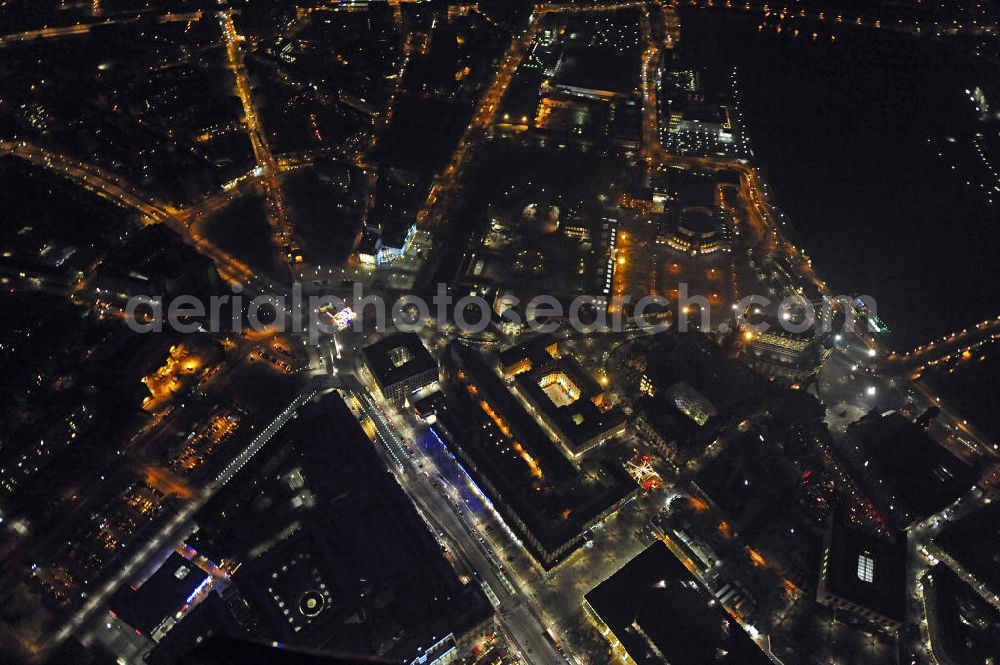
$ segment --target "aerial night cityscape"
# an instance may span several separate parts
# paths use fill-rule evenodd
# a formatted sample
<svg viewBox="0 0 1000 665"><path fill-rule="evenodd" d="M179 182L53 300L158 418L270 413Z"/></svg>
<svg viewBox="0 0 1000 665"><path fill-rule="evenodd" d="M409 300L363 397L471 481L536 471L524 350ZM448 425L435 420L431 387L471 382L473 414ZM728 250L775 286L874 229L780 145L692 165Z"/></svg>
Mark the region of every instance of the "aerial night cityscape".
<svg viewBox="0 0 1000 665"><path fill-rule="evenodd" d="M0 665L209 665L397 663L403 665L1000 665L1000 3L984 0L0 0Z"/></svg>

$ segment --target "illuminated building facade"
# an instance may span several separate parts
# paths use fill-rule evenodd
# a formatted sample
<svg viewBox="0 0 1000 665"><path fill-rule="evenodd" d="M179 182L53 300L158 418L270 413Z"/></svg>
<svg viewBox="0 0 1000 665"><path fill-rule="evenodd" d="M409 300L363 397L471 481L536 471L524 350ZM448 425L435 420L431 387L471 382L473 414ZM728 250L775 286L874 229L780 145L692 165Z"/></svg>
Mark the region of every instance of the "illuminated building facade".
<svg viewBox="0 0 1000 665"><path fill-rule="evenodd" d="M658 227L656 242L693 257L730 250L730 240L727 227L722 223L719 192L720 176L716 173L668 168L658 172L652 179L652 211Z"/></svg>
<svg viewBox="0 0 1000 665"><path fill-rule="evenodd" d="M511 382L514 392L523 399L527 409L558 444L568 458L575 464L589 451L624 432L626 420L624 413L609 404L604 388L584 371L572 357L559 355L555 339L548 335L542 335L503 353L501 360L503 375Z"/></svg>
<svg viewBox="0 0 1000 665"><path fill-rule="evenodd" d="M698 206L690 206L681 210L677 221L673 224L667 223L657 236L657 244L665 244L678 251L694 257L728 249L729 245L721 235L716 212L709 208Z"/></svg>
<svg viewBox="0 0 1000 665"><path fill-rule="evenodd" d="M387 401L400 403L414 392L437 381L438 375L436 362L424 346L418 335L414 333L398 333L386 337L362 350L369 375Z"/></svg>
<svg viewBox="0 0 1000 665"><path fill-rule="evenodd" d="M542 426L504 382L500 375L478 352L458 343L452 343L442 362L443 385L448 403L437 410L436 430L498 512L543 568L551 569L584 543L588 531L636 495L639 486L623 469L619 460L589 456L577 466L566 457Z"/></svg>
<svg viewBox="0 0 1000 665"><path fill-rule="evenodd" d="M747 328L742 331L738 339L742 358L750 367L764 375L794 382L801 382L816 374L832 350L832 346L821 337L816 335L811 327L801 332L793 332L785 329L776 321L769 321L767 330L757 331Z"/></svg>

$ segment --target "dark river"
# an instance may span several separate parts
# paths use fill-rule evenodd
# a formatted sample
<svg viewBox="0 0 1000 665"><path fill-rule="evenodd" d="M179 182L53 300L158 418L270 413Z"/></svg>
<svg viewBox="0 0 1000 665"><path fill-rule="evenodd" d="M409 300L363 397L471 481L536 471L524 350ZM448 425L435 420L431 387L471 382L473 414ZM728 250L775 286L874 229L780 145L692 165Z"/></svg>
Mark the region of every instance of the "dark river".
<svg viewBox="0 0 1000 665"><path fill-rule="evenodd" d="M682 47L689 47L694 61L705 64L707 85L725 89L736 65L744 115L757 163L762 166L776 201L796 230L796 241L813 259L814 267L837 293L865 293L875 297L880 317L893 329L888 346L901 351L999 314L1000 197L990 206L982 188L989 176L975 148L976 133L1000 133L1000 122L982 121L966 91L997 84L1000 74L976 59L965 46L886 32L843 30L832 43L827 34L814 42L810 32L798 38L757 30L757 22L732 13L690 9L682 11ZM1000 89L992 88L994 106L1000 105Z"/></svg>

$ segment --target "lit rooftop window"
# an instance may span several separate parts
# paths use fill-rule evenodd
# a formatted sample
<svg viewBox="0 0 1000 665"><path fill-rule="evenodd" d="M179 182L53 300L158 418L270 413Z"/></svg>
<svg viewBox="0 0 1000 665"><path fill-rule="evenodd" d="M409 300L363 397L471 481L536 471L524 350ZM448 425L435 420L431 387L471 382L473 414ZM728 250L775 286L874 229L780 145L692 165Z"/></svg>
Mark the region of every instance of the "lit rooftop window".
<svg viewBox="0 0 1000 665"><path fill-rule="evenodd" d="M539 385L553 403L558 407L562 407L571 404L580 398L581 391L564 372L555 372L546 375L539 380Z"/></svg>
<svg viewBox="0 0 1000 665"><path fill-rule="evenodd" d="M400 346L402 347L396 347L389 351L389 356L393 366L397 368L405 364L410 361L412 357L408 348Z"/></svg>
<svg viewBox="0 0 1000 665"><path fill-rule="evenodd" d="M874 560L868 552L864 552L858 556L857 575L859 579L867 583L873 583L874 575Z"/></svg>

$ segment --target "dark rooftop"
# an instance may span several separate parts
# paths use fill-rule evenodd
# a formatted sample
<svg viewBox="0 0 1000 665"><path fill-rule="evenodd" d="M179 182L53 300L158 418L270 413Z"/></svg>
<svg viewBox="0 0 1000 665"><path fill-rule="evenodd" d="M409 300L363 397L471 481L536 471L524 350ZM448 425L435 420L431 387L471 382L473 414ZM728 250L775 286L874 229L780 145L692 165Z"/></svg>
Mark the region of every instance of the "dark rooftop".
<svg viewBox="0 0 1000 665"><path fill-rule="evenodd" d="M362 350L367 364L380 387L392 385L437 367L436 363L416 333L398 333L388 336Z"/></svg>
<svg viewBox="0 0 1000 665"><path fill-rule="evenodd" d="M680 211L678 227L687 231L692 235L709 234L714 234L717 230L717 225L715 216L711 209L700 206L687 206Z"/></svg>
<svg viewBox="0 0 1000 665"><path fill-rule="evenodd" d="M932 607L931 640L936 650L940 650L947 659L956 665L977 665L988 663L1000 653L1000 611L985 600L981 596L944 564L938 564L929 570L925 578L928 601Z"/></svg>
<svg viewBox="0 0 1000 665"><path fill-rule="evenodd" d="M748 369L730 361L721 349L706 336L694 331L681 334L665 333L651 337L633 353L637 356L645 356L646 373L657 388L657 399L666 399L667 391L677 383L683 382L708 399L722 417L732 417L738 411L745 410L761 403L767 396L767 383Z"/></svg>
<svg viewBox="0 0 1000 665"><path fill-rule="evenodd" d="M901 526L923 519L944 508L973 486L977 476L974 470L937 443L920 427L897 412L878 413L871 412L850 426L847 431L844 444L862 482L881 504L880 509L887 513L897 515Z"/></svg>
<svg viewBox="0 0 1000 665"><path fill-rule="evenodd" d="M994 593L1000 591L1000 503L993 503L976 511L944 529L935 540L938 545L970 573L992 589Z"/></svg>
<svg viewBox="0 0 1000 665"><path fill-rule="evenodd" d="M798 511L796 493L799 489L798 476L790 467L790 463L776 449L761 442L757 433L752 430L735 436L731 444L702 467L696 477L696 483L726 515L735 530L752 538L766 531L776 520L776 514L785 520Z"/></svg>
<svg viewBox="0 0 1000 665"><path fill-rule="evenodd" d="M342 399L334 394L299 408L299 414L247 468L253 475L230 485L199 514L199 523L206 536L229 548L232 558L245 562L233 576L229 592L246 600L229 605L250 631L240 637L332 652L379 655L396 660L415 657L418 647L426 647L449 633L461 634L486 617L489 605L476 584L462 584L441 552L440 545L391 475Z"/></svg>
<svg viewBox="0 0 1000 665"><path fill-rule="evenodd" d="M719 178L715 173L700 171L693 171L672 167L667 167L657 172L652 179L653 189L668 194L676 203L680 207L699 206L711 209L715 204L715 188Z"/></svg>
<svg viewBox="0 0 1000 665"><path fill-rule="evenodd" d="M194 565L175 552L159 567L155 573L141 584L123 588L114 595L110 604L115 613L126 623L148 636L160 623L164 618L171 615L182 607L188 598L208 576Z"/></svg>
<svg viewBox="0 0 1000 665"><path fill-rule="evenodd" d="M679 104L685 120L699 121L705 123L721 124L725 119L725 115L719 105L707 101L697 96L687 96Z"/></svg>
<svg viewBox="0 0 1000 665"><path fill-rule="evenodd" d="M214 635L237 634L239 627L229 610L226 601L217 593L211 593L164 637L145 660L152 665L176 665L180 663L191 663L188 652L193 644L200 644Z"/></svg>
<svg viewBox="0 0 1000 665"><path fill-rule="evenodd" d="M586 600L618 638L637 665L650 665L668 662L672 665L770 665L771 661L721 605L680 563L662 542L656 542L585 596Z"/></svg>
<svg viewBox="0 0 1000 665"><path fill-rule="evenodd" d="M851 527L846 521L838 519L834 523L829 540L829 554L826 583L829 592L841 598L874 611L891 619L902 622L905 614L906 589L905 585L907 560L905 535L900 534L894 539L872 535Z"/></svg>
<svg viewBox="0 0 1000 665"><path fill-rule="evenodd" d="M701 426L682 412L667 398L651 397L646 396L639 399L635 407L636 413L641 414L649 425L658 432L661 437L675 445L682 457L693 457L700 453L715 439L719 432L718 421L711 419Z"/></svg>
<svg viewBox="0 0 1000 665"><path fill-rule="evenodd" d="M539 334L520 344L505 350L499 354L500 362L505 371L514 365L527 359L533 366L538 366L552 360L556 351L553 347L558 344L556 338L550 334Z"/></svg>
<svg viewBox="0 0 1000 665"><path fill-rule="evenodd" d="M629 67L629 59L613 49L608 49L570 45L565 50L556 68L554 80L555 85L605 92L620 95L630 95L639 84L638 76L630 73L634 70Z"/></svg>

